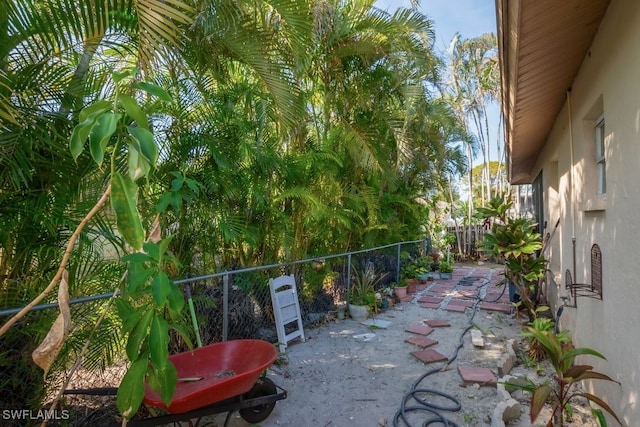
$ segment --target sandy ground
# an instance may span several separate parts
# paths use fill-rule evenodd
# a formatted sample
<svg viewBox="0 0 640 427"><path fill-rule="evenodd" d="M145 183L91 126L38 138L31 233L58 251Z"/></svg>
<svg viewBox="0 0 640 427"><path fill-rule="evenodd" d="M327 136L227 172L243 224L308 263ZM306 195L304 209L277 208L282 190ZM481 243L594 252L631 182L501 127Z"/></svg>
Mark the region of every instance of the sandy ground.
<svg viewBox="0 0 640 427"><path fill-rule="evenodd" d="M375 318L392 322L386 329L374 329L349 319L331 321L321 327L305 330L306 342L292 342L286 352L287 364L269 368L268 377L288 392L288 397L278 403L269 417L259 425L264 427L281 426L317 426L321 427L364 426L394 426L394 416L412 388L431 389L449 394L461 403L461 409L455 412L441 412L450 420L461 426L489 426L498 400L495 386L464 385L458 370L458 366L474 366L490 368L497 376L497 362L505 350L506 340L513 338L518 340L522 322L508 314L498 314L479 309L472 320L472 308L463 313L423 308L416 302L420 294L411 302L400 303L380 314ZM419 348L404 341L414 335L404 330L408 327L425 319L443 319L450 323L449 327L437 328L427 336L438 341L432 348L451 359L461 339L463 344L455 361L425 364L409 354ZM473 347L469 333L461 335L471 323L485 333L485 346L481 348ZM408 417L409 425L401 421L395 425L420 426L434 416L428 412L411 412ZM521 420L508 424L514 426L529 426L525 396ZM535 369L519 365L511 373L536 376ZM235 413L229 425L235 427L249 426ZM450 408L452 402L430 395L428 400ZM566 425L588 426L579 410L574 417L576 423ZM443 369L425 378L415 387L415 382L428 371L435 368ZM209 425L223 425L225 416L219 415ZM477 269L470 267L464 274L476 274ZM548 418L539 420L542 426ZM415 405L410 398L407 405Z"/></svg>

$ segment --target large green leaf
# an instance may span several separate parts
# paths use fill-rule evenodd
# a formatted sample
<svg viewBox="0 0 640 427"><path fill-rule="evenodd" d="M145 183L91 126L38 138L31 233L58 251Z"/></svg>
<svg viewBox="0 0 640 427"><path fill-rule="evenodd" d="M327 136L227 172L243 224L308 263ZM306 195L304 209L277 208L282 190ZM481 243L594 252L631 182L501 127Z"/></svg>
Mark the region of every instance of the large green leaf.
<svg viewBox="0 0 640 427"><path fill-rule="evenodd" d="M134 297L138 291L144 291L144 286L151 277L158 272L157 267L151 267L147 268L139 264L131 263L128 270L127 281L128 286L127 290L130 296Z"/></svg>
<svg viewBox="0 0 640 427"><path fill-rule="evenodd" d="M171 96L163 89L160 86L146 82L139 82L134 85L135 88L139 88L152 95L164 101L171 102L172 100Z"/></svg>
<svg viewBox="0 0 640 427"><path fill-rule="evenodd" d="M145 357L141 357L133 362L127 371L122 380L118 389L117 396L117 406L119 411L127 418L131 418L136 412L143 400L145 391L144 384L144 380L148 365L148 361Z"/></svg>
<svg viewBox="0 0 640 427"><path fill-rule="evenodd" d="M151 358L151 360L154 366L159 369L165 366L167 362L169 337L168 332L168 322L163 318L157 315L153 317L149 338L149 343Z"/></svg>
<svg viewBox="0 0 640 427"><path fill-rule="evenodd" d="M128 146L128 175L130 179L134 181L138 179L147 175L150 171L151 167L144 157L140 154L141 150L138 141L133 140Z"/></svg>
<svg viewBox="0 0 640 427"><path fill-rule="evenodd" d="M160 265L162 258L159 245L160 244L149 241L144 243L143 248L147 255L155 263Z"/></svg>
<svg viewBox="0 0 640 427"><path fill-rule="evenodd" d="M130 142L128 148L128 172L131 179L136 180L142 177L147 176L154 166L158 157L158 150L153 138L153 134L149 131L143 128L133 126L129 126L128 130L131 136Z"/></svg>
<svg viewBox="0 0 640 427"><path fill-rule="evenodd" d="M134 98L124 94L118 94L118 102L124 109L131 119L133 119L138 126L147 130L149 130L148 118L140 106Z"/></svg>
<svg viewBox="0 0 640 427"><path fill-rule="evenodd" d="M160 260L161 262L165 258L165 254L167 254L168 248L170 243L173 239L175 235L170 235L162 239L158 244L159 252L160 256Z"/></svg>
<svg viewBox="0 0 640 427"><path fill-rule="evenodd" d="M184 296L180 290L176 285L172 283L170 287L170 291L167 297L168 308L172 311L172 314L175 318L183 310L185 302Z"/></svg>
<svg viewBox="0 0 640 427"><path fill-rule="evenodd" d="M163 401L166 405L170 405L177 383L177 372L172 362L168 361L165 365L160 368L156 370L156 378L158 383L160 387L160 394Z"/></svg>
<svg viewBox="0 0 640 427"><path fill-rule="evenodd" d="M86 121L90 116L102 113L110 109L112 106L111 102L104 100L99 100L94 103L88 106L81 110L78 117L80 123Z"/></svg>
<svg viewBox="0 0 640 427"><path fill-rule="evenodd" d="M128 126L128 131L131 136L139 143L140 151L140 155L141 153L153 168L158 158L158 149L154 139L153 134L149 130L142 127Z"/></svg>
<svg viewBox="0 0 640 427"><path fill-rule="evenodd" d="M91 129L89 137L90 146L90 152L94 160L98 165L102 164L107 146L110 139L117 129L117 124L121 117L121 114L108 111L101 114L96 120L96 122Z"/></svg>
<svg viewBox="0 0 640 427"><path fill-rule="evenodd" d="M142 307L133 308L126 298L116 298L115 303L119 316L122 320L122 328L124 333L130 333L134 326L139 322L140 316L142 312L146 308Z"/></svg>
<svg viewBox="0 0 640 427"><path fill-rule="evenodd" d="M74 127L70 140L70 151L74 159L76 161L78 157L84 149L84 145L93 127L100 116L111 108L111 103L105 100L100 100L86 107L80 112L79 117L80 123Z"/></svg>
<svg viewBox="0 0 640 427"><path fill-rule="evenodd" d="M91 116L92 120L86 120L74 127L70 140L70 150L73 157L75 161L83 151L85 142L87 139L92 128L95 123L95 117Z"/></svg>
<svg viewBox="0 0 640 427"><path fill-rule="evenodd" d="M171 291L171 283L166 273L161 271L153 278L152 283L152 295L156 304L160 307L164 306L168 296Z"/></svg>
<svg viewBox="0 0 640 427"><path fill-rule="evenodd" d="M142 248L144 241L144 231L139 213L137 207L137 197L138 185L129 178L119 173L115 173L112 177L111 181L112 185L111 200L111 205L116 214L116 220L117 228L124 238L126 242L138 251Z"/></svg>
<svg viewBox="0 0 640 427"><path fill-rule="evenodd" d="M567 360L573 360L576 356L581 355L590 355L595 356L604 360L607 360L602 354L595 350L590 348L584 347L579 347L581 348L576 348L569 351L563 354L560 360L562 361Z"/></svg>
<svg viewBox="0 0 640 427"><path fill-rule="evenodd" d="M148 254L143 252L136 252L130 254L124 255L121 259L122 262L129 262L138 264L152 262L156 260ZM143 246L145 249L146 242Z"/></svg>
<svg viewBox="0 0 640 427"><path fill-rule="evenodd" d="M129 360L136 360L139 358L140 350L142 344L148 336L149 330L154 313L152 309L148 309L139 319L129 335L126 346L126 353Z"/></svg>

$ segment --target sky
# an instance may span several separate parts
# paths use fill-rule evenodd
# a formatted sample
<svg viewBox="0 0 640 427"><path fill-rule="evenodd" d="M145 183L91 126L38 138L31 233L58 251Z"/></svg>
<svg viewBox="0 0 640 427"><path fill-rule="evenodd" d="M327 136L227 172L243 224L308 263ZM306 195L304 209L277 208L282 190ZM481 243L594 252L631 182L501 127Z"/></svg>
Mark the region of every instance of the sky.
<svg viewBox="0 0 640 427"><path fill-rule="evenodd" d="M496 25L495 4L494 0L421 0L419 10L433 21L436 35L435 46L436 50L443 51L447 48L455 33L459 32L463 38L472 38L488 32L496 33ZM411 7L410 0L376 0L375 7L392 12L399 7Z"/></svg>
<svg viewBox="0 0 640 427"><path fill-rule="evenodd" d="M433 27L435 31L435 50L441 53L446 51L455 33L459 32L463 39L473 38L488 32L496 33L495 0L419 0L420 11L433 21ZM498 156L495 141L499 119L499 105L489 106L488 115L489 119L490 147L490 160L497 160ZM411 0L377 0L375 6L391 13L399 7L411 7Z"/></svg>

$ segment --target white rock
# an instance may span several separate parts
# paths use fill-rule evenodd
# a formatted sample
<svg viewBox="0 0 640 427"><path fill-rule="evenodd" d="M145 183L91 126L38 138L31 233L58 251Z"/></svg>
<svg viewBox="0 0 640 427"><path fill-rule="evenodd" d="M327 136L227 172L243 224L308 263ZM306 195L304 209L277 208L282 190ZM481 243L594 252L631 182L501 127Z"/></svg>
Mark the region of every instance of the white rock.
<svg viewBox="0 0 640 427"><path fill-rule="evenodd" d="M477 347L484 347L484 342L483 337L481 331L476 329L471 329L471 334L472 344Z"/></svg>

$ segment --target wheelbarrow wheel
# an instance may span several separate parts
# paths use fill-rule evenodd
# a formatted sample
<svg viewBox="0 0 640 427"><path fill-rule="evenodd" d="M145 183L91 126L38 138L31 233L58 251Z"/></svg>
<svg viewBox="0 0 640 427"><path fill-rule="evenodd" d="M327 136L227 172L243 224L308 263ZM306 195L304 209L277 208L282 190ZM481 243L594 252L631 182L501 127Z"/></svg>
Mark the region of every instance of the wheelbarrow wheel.
<svg viewBox="0 0 640 427"><path fill-rule="evenodd" d="M250 423L258 423L264 421L272 412L275 406L275 400L274 402L255 406L239 410L240 416L246 421ZM274 382L267 378L260 378L249 392L244 395L245 399L257 398L276 394L278 390Z"/></svg>

